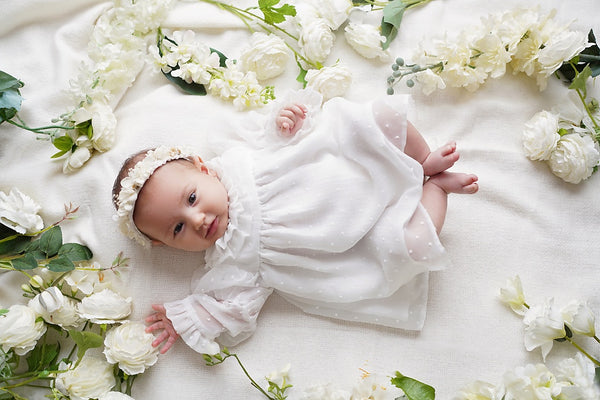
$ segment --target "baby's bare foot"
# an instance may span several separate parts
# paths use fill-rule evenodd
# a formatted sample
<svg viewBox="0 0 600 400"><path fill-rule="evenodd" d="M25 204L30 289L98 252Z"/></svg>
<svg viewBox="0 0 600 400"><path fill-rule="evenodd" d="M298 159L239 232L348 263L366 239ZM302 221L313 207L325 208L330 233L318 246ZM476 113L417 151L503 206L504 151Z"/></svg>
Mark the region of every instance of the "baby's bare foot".
<svg viewBox="0 0 600 400"><path fill-rule="evenodd" d="M450 142L434 151L429 154L423 163L424 174L427 176L432 176L445 171L456 163L459 158L459 154L456 150L456 142Z"/></svg>
<svg viewBox="0 0 600 400"><path fill-rule="evenodd" d="M437 185L447 193L472 194L478 192L478 177L473 174L457 173L443 172L431 177L427 182Z"/></svg>

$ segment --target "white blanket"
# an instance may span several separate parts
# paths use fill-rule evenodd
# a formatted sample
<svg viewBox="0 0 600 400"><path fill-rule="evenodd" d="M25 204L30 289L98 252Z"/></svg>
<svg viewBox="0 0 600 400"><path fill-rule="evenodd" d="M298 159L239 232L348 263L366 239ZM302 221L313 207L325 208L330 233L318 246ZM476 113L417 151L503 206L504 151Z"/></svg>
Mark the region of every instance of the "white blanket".
<svg viewBox="0 0 600 400"><path fill-rule="evenodd" d="M411 120L433 148L455 139L462 157L452 170L477 173L481 187L477 195L450 195L447 219L441 237L454 267L431 274L428 314L424 329L418 333L307 315L274 294L263 308L255 335L234 349L257 380L290 362L291 366L292 399L311 385L331 382L349 391L364 370L390 375L396 370L435 386L439 400L450 399L462 386L479 378L497 384L505 371L527 363L541 362L540 351L528 353L523 346L523 322L498 300L499 287L516 274L521 276L528 301L535 304L552 295L562 302L574 298L588 302L597 314L600 310L599 280L600 174L578 185L568 184L553 175L545 164L528 160L522 151L521 134L525 122L537 112L565 101L567 90L558 80L551 79L547 89L540 93L533 78L509 73L500 79L489 80L474 94L461 89L446 89L425 97L417 88L397 90L412 93L415 107ZM184 94L147 66L116 107L118 141L110 151L94 156L80 171L63 175L61 161L49 160L54 151L49 143L35 140L34 135L3 123L0 127L0 191L17 187L42 205L44 222L51 223L61 218L65 202L81 206L76 220L62 224L65 239L86 244L100 263L107 264L121 251L131 259L130 285L135 305L133 319L142 319L150 310L150 304L182 298L188 291L188 279L201 260L197 254L187 254L162 248L146 251L122 236L112 218L111 189L116 172L125 157L139 149L167 143L196 144L205 136L218 134L219 121L244 117L233 106L210 96L195 97ZM22 117L30 126L40 126L66 111L68 104L63 92L85 54L93 21L111 4L95 0L5 0L0 3L0 69L24 81ZM218 367L206 367L201 355L189 350L181 341L135 382L133 396L138 399L260 398L232 360ZM406 13L397 39L392 43L391 53L408 59L422 40L458 31L478 22L480 17L519 6L534 6L538 2L513 0L436 0ZM235 58L250 35L237 19L208 5L183 3L173 8L165 24L171 28L192 28L212 46ZM340 32L330 62L340 59L352 67L353 83L345 97L355 101L385 95L389 64L362 59L346 43ZM577 30L600 32L598 0L547 0L539 3L542 10L557 9L557 18ZM19 274L0 274L0 306L24 301L18 293ZM291 61L286 74L272 81L279 95L298 87L295 65ZM548 359L549 364L574 352L565 345L557 344Z"/></svg>

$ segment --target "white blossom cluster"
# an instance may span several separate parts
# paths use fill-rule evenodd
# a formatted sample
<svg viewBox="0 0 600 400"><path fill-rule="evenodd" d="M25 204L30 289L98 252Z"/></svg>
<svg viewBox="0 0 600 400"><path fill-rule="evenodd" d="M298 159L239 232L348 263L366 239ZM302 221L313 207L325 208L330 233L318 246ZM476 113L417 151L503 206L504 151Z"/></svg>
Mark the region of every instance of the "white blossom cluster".
<svg viewBox="0 0 600 400"><path fill-rule="evenodd" d="M579 352L572 358L563 359L552 370L543 363L533 364L518 367L505 373L500 384L496 385L482 381L475 381L464 388L455 396L454 400L469 400L473 399L484 400L550 400L554 399L569 400L596 400L600 398L600 387L595 381L595 362L586 354ZM587 304L574 300L561 307L557 307L553 299L549 298L542 304L531 306L526 303L520 278L516 275L500 292L500 298L518 314L523 316L525 328L525 348L530 351L540 347L544 361L556 339L570 338L575 334L596 338L595 317Z"/></svg>
<svg viewBox="0 0 600 400"><path fill-rule="evenodd" d="M537 113L526 123L522 138L524 151L527 157L532 160L546 161L549 167L554 174L567 182L576 184L590 177L595 170L600 164L600 148L596 138L594 124L589 115L572 101L563 102L560 110L548 111L544 110Z"/></svg>
<svg viewBox="0 0 600 400"><path fill-rule="evenodd" d="M54 377L54 387L64 395L73 400L100 399L98 400L132 399L128 396L117 392L111 392L116 383L113 371L115 363L125 373L129 375L140 374L157 362L158 352L152 345L155 336L145 332L145 325L141 322L126 321L132 311L132 298L123 296L118 292L122 284L116 274L104 272L102 267L96 263L90 263L64 275L42 268L21 288L32 297L27 304L15 304L9 307L7 312L0 316L0 353L7 354L11 351L18 355L23 356L30 352L44 335L49 325L59 327L65 330L72 329L81 330L88 321L96 324L109 325L104 341L103 353L91 355L87 352L80 363L62 364L58 373Z"/></svg>
<svg viewBox="0 0 600 400"><path fill-rule="evenodd" d="M16 188L11 188L8 194L0 191L0 223L21 234L30 234L38 232L43 228L43 221L41 217L38 213L42 207L39 204Z"/></svg>
<svg viewBox="0 0 600 400"><path fill-rule="evenodd" d="M446 37L432 41L432 45L422 44L414 56L415 63L422 69L414 74L414 79L420 84L424 94L429 94L438 89L447 87L463 87L473 92L489 78L498 78L506 73L507 65L511 66L514 73L522 72L536 79L538 85L541 91L546 87L548 78L566 61L571 59L588 46L587 33L569 30L568 26L554 20L556 9L543 16L537 9L516 9L500 14L494 14L482 19L482 24L463 31L455 38Z"/></svg>
<svg viewBox="0 0 600 400"><path fill-rule="evenodd" d="M116 0L113 7L104 12L97 20L92 32L88 47L89 60L82 63L78 76L70 82L70 93L76 108L61 117L68 125L75 126L90 121L91 130L84 132L74 129L68 133L75 146L75 150L68 154L63 166L63 172L69 172L78 169L89 159L94 151L105 152L113 146L115 139L116 120L113 110L121 96L133 83L144 64L144 57L147 45L146 37L160 25L170 7L171 0Z"/></svg>

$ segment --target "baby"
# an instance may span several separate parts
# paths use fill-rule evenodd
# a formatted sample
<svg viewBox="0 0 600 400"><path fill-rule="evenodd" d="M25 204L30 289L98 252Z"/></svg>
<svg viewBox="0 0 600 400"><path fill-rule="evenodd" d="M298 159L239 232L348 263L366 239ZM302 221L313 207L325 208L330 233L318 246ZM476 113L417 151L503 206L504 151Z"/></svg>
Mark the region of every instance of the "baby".
<svg viewBox="0 0 600 400"><path fill-rule="evenodd" d="M280 136L273 141L286 144L251 150L237 146L206 163L191 149L164 146L137 154L126 160L115 182L113 196L121 228L130 237L145 245L165 245L186 251L205 252L206 269L198 271L192 280L192 294L181 300L153 306L155 312L147 318L149 332L163 330L153 344L166 353L180 335L195 351L211 354L219 353L219 344L233 345L253 334L260 309L273 289L306 312L354 321L366 322L407 329L421 329L424 321L429 271L438 270L448 265L446 254L437 236L445 219L448 193L475 193L478 189L476 175L447 172L459 158L455 143L449 143L432 152L423 138L405 117L406 97L392 96L367 104L355 104L339 98L327 101L320 112L321 98L313 92L302 92L281 107L268 122Z"/></svg>

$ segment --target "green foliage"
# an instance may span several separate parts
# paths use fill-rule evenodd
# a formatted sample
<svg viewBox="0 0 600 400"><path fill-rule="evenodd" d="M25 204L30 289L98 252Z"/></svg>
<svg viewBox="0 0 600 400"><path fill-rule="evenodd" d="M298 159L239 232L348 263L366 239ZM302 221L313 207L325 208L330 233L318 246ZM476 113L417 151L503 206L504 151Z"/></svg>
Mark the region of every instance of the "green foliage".
<svg viewBox="0 0 600 400"><path fill-rule="evenodd" d="M383 16L381 24L381 33L386 38L385 42L382 42L382 47L385 51L397 35L405 10L406 12L407 6L403 0L393 0L383 8Z"/></svg>
<svg viewBox="0 0 600 400"><path fill-rule="evenodd" d="M590 76L595 77L600 75L600 49L597 43L593 30L590 30L588 37L588 41L591 45L582 51L579 55L575 57L569 62L564 63L557 72L569 84L573 82L577 75L583 72L585 68L589 68L591 72Z"/></svg>
<svg viewBox="0 0 600 400"><path fill-rule="evenodd" d="M412 378L403 375L396 370L395 377L391 379L391 383L402 390L405 394L408 400L435 400L435 389L428 385Z"/></svg>
<svg viewBox="0 0 600 400"><path fill-rule="evenodd" d="M275 7L279 2L281 0L259 0L258 3L259 8L263 14L265 22L269 24L274 25L278 23L284 22L287 16L291 16L292 17L296 16L296 10L294 6L288 4L284 4L279 7Z"/></svg>
<svg viewBox="0 0 600 400"><path fill-rule="evenodd" d="M5 121L14 117L21 108L22 98L19 89L24 86L24 83L16 78L0 70L0 124Z"/></svg>
<svg viewBox="0 0 600 400"><path fill-rule="evenodd" d="M95 333L87 331L68 330L69 335L77 345L77 357L78 359L77 364L79 363L88 349L101 347L103 344L103 337Z"/></svg>
<svg viewBox="0 0 600 400"><path fill-rule="evenodd" d="M28 354L27 359L28 371L41 371L54 370L58 368L57 361L60 350L60 346L58 343L52 344L39 344Z"/></svg>

